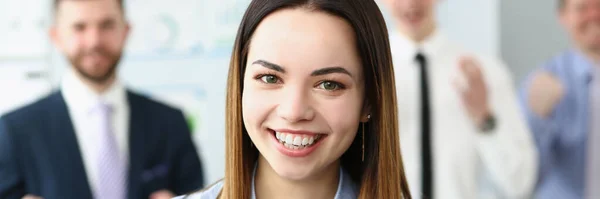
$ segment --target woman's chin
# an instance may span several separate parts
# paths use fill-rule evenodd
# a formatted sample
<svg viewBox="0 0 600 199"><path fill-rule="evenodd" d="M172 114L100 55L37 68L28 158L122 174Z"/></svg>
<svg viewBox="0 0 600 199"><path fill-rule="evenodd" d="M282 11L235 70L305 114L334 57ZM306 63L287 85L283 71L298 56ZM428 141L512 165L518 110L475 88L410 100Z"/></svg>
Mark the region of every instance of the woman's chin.
<svg viewBox="0 0 600 199"><path fill-rule="evenodd" d="M273 168L276 174L281 178L293 181L299 181L303 180L308 179L313 175L314 171L315 170L311 167L304 167L297 165L289 165L283 166L282 164L282 167L278 168Z"/></svg>

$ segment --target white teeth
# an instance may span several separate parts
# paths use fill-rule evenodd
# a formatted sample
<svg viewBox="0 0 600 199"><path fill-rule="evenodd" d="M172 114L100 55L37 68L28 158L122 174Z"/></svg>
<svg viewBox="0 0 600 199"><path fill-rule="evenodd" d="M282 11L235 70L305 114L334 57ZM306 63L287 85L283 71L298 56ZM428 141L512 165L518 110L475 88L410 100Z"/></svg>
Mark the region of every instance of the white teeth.
<svg viewBox="0 0 600 199"><path fill-rule="evenodd" d="M285 142L291 144L293 144L293 136L289 134L285 137Z"/></svg>
<svg viewBox="0 0 600 199"><path fill-rule="evenodd" d="M300 136L296 136L294 139L294 140L293 144L297 146L301 145L302 143L302 138Z"/></svg>
<svg viewBox="0 0 600 199"><path fill-rule="evenodd" d="M275 136L279 141L282 144L287 148L294 149L301 149L309 146L315 143L321 136L322 135L304 135L290 134L278 132L275 132Z"/></svg>

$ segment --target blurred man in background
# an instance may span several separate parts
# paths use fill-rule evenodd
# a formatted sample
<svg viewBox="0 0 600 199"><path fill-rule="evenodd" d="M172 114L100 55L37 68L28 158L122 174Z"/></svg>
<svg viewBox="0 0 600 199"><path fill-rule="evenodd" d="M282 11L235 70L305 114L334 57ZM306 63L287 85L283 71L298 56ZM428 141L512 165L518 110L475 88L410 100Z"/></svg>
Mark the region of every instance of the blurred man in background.
<svg viewBox="0 0 600 199"><path fill-rule="evenodd" d="M536 198L557 199L600 198L600 50L600 0L558 0L559 8L558 13L560 22L570 35L574 48L563 52L549 61L544 65L531 73L524 83L521 92L521 104L533 133L539 152L539 175L536 193Z"/></svg>
<svg viewBox="0 0 600 199"><path fill-rule="evenodd" d="M94 198L99 199L148 199L167 198L186 193L204 185L202 167L182 112L129 91L116 75L117 68L130 27L125 19L123 2L119 0L54 0L55 21L50 31L51 38L58 48L69 60L71 69L64 77L60 90L28 106L7 114L0 119L0 199L32 198L67 199Z"/></svg>
<svg viewBox="0 0 600 199"><path fill-rule="evenodd" d="M391 31L390 39L396 75L401 136L401 143L407 176L414 198L474 199L479 198L525 198L530 196L534 185L537 164L535 146L525 122L520 113L515 90L507 67L497 60L472 55L447 39L438 31L435 18L435 7L438 0L383 0L391 12L398 29Z"/></svg>

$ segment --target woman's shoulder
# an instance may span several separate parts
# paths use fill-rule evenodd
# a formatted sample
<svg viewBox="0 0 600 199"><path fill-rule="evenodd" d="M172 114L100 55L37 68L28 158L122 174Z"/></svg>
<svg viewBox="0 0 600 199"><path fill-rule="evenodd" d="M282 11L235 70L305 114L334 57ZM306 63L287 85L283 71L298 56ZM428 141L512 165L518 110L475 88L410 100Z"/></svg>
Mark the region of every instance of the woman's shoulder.
<svg viewBox="0 0 600 199"><path fill-rule="evenodd" d="M207 188L197 192L191 194L179 196L172 199L217 199L220 193L223 186L223 181L220 181L216 183Z"/></svg>

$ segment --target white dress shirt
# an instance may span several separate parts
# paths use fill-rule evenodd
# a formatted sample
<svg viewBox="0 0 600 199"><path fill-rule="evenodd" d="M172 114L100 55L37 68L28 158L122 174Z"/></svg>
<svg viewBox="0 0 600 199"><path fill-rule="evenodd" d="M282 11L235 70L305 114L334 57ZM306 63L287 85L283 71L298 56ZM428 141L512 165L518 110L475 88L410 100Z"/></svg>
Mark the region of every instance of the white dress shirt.
<svg viewBox="0 0 600 199"><path fill-rule="evenodd" d="M437 31L419 46L398 32L391 32L390 37L394 66L398 99L401 147L410 190L414 198L420 198L421 187L420 104L419 66L415 59L417 52L423 52L428 62L428 67L432 114L432 150L434 178L433 182L435 198L448 199L503 198L526 198L530 196L536 180L537 154L533 140L518 106L517 99L510 74L506 66L498 60L476 55L463 50L457 45L450 42ZM469 116L458 91L453 83L454 79L463 78L458 67L459 58L464 55L473 55L481 65L481 69L488 89L489 103L497 121L496 128L491 132L486 133L480 132Z"/></svg>
<svg viewBox="0 0 600 199"><path fill-rule="evenodd" d="M121 82L117 81L103 93L99 95L81 81L71 69L65 76L62 82L61 91L66 103L71 120L74 128L87 177L92 193L96 190L98 178L97 174L98 170L99 141L102 137L101 126L101 119L99 115L94 113L94 108L101 102L108 103L112 108L112 130L115 136L121 154L128 162L128 142L129 138L128 133L129 108L126 96L126 90L124 86Z"/></svg>

